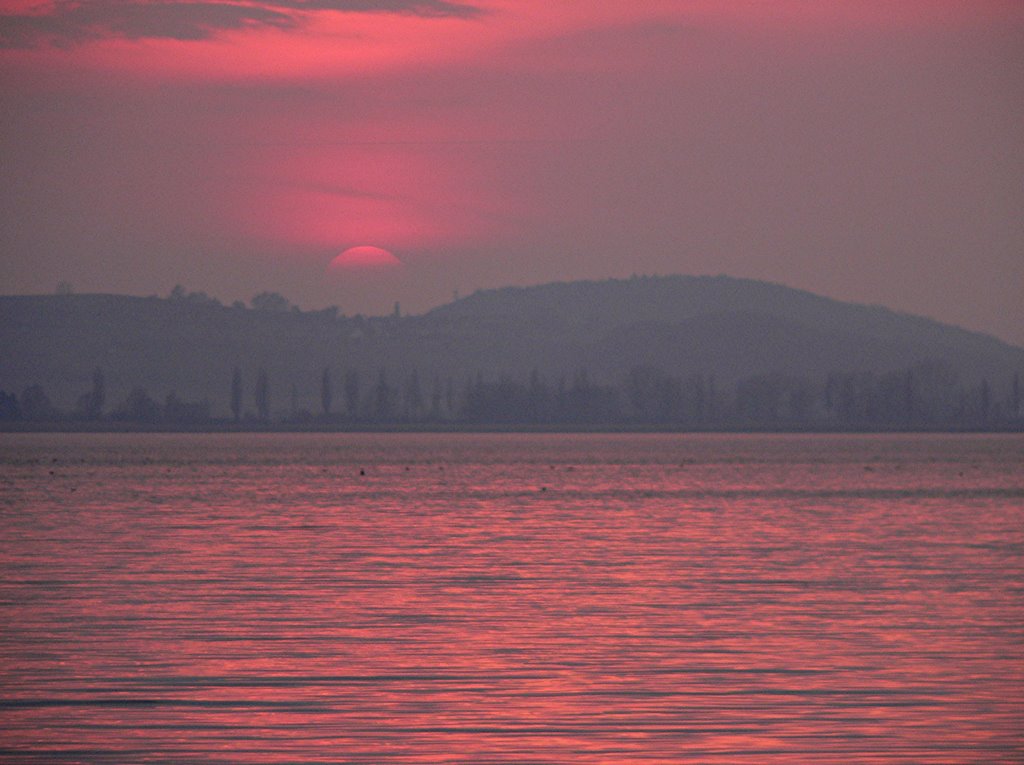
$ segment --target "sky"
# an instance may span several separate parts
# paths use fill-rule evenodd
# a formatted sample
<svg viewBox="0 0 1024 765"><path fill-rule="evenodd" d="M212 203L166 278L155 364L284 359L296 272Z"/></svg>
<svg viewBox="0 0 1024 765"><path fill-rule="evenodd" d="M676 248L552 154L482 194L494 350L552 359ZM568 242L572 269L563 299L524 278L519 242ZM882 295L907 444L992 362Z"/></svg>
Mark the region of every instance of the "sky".
<svg viewBox="0 0 1024 765"><path fill-rule="evenodd" d="M343 313L419 312L479 288L648 274L723 274L773 281L839 298L923 314L1024 345L1024 3L1000 0L586 0L91 0L0 0L0 293L50 293L63 281L76 291L166 295L176 283L230 301L276 290L306 309L337 305ZM382 248L396 257L368 267L358 256L331 262L352 247Z"/></svg>

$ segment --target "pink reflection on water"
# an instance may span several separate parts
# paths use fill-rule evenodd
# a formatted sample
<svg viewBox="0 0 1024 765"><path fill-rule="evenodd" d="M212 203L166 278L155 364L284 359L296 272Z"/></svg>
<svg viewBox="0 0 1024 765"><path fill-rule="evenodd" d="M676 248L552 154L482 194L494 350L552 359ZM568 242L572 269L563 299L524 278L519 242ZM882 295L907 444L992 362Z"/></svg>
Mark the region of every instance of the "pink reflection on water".
<svg viewBox="0 0 1024 765"><path fill-rule="evenodd" d="M2 506L6 542L0 554L4 704L0 709L3 760L329 762L1012 762L1021 759L1024 509L1024 440L707 438L687 437L394 437L240 440L20 441L0 451L11 490Z"/></svg>

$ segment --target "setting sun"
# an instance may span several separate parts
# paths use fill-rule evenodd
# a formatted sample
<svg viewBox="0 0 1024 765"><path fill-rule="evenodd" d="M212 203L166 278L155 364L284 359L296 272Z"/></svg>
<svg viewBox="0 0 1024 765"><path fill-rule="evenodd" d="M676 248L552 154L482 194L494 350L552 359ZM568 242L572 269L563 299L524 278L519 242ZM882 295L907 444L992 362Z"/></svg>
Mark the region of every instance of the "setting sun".
<svg viewBox="0 0 1024 765"><path fill-rule="evenodd" d="M342 272L393 269L401 267L403 262L389 251L375 246L363 245L346 249L332 260L327 268L329 272Z"/></svg>

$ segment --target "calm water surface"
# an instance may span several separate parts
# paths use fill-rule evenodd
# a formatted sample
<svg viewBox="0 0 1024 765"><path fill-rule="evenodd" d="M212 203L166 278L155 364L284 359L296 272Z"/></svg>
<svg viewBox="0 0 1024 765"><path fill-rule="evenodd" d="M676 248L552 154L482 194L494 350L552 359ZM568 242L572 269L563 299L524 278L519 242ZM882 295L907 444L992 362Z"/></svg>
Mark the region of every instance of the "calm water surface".
<svg viewBox="0 0 1024 765"><path fill-rule="evenodd" d="M0 760L5 762L498 763L677 763L1022 762L1024 754L1024 438L1012 436L353 435L0 435Z"/></svg>

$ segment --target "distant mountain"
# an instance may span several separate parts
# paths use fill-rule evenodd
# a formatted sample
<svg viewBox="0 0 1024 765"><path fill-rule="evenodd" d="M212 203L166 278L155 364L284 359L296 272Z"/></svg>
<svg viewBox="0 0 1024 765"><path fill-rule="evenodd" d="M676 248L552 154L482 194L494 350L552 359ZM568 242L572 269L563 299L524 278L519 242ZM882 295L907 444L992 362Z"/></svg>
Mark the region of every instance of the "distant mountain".
<svg viewBox="0 0 1024 765"><path fill-rule="evenodd" d="M95 368L104 370L111 407L139 385L158 401L172 391L185 400L209 400L215 415L227 415L233 369L241 369L246 409L251 409L257 369L266 369L274 411L319 410L323 369L333 378L335 406L341 409L343 377L347 371L359 370L363 394L379 381L380 372L399 391L414 369L427 397L440 388L464 390L469 378L527 380L534 371L552 384L584 373L599 383L618 385L636 368L683 379L695 375L714 379L722 392L751 376L772 375L807 379L818 385L834 373L883 374L922 365L938 368L967 388L985 381L993 396L1005 396L1014 374L1024 374L1024 351L989 336L882 308L841 302L779 285L735 278L670 276L562 283L481 291L416 317L340 317L332 313L226 307L209 300L143 298L113 295L0 296L0 390L18 393L40 383L56 406L69 409L90 386Z"/></svg>
<svg viewBox="0 0 1024 765"><path fill-rule="evenodd" d="M716 371L728 380L750 374L777 371L824 374L831 370L860 370L880 372L926 362L941 362L970 380L1003 375L1022 366L1024 351L990 336L881 307L842 302L781 285L724 276L667 276L598 281L583 281L481 291L427 313L428 318L454 320L530 338L529 346L549 346L549 363L568 353L568 357L609 373L636 364L653 364L679 371Z"/></svg>

